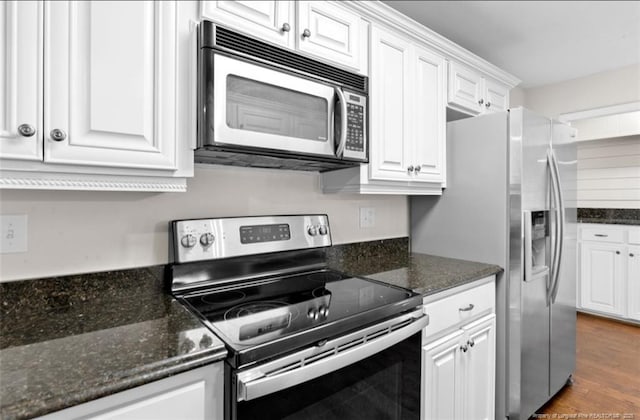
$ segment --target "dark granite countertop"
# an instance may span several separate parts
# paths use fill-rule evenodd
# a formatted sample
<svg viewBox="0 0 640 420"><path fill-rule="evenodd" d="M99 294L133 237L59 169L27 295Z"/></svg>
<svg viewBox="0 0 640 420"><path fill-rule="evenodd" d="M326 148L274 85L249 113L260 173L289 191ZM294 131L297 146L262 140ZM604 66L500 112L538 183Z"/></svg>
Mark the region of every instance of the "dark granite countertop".
<svg viewBox="0 0 640 420"><path fill-rule="evenodd" d="M5 420L30 418L59 410L147 383L221 359L225 356L224 346L199 320L163 290L162 267L148 268L7 283L0 283L0 418ZM428 295L478 280L501 271L499 266L409 252L409 238L392 239L334 246L327 251L329 266L352 275L369 277Z"/></svg>
<svg viewBox="0 0 640 420"><path fill-rule="evenodd" d="M193 315L162 289L162 267L5 283L0 283L0 418L5 420L32 418L115 393L219 360L226 355L223 344Z"/></svg>
<svg viewBox="0 0 640 420"><path fill-rule="evenodd" d="M408 252L408 237L372 242L334 246L330 252L329 258L330 264L334 269L358 276L364 276L413 290L426 296L478 280L503 271L501 267L494 265L463 260Z"/></svg>
<svg viewBox="0 0 640 420"><path fill-rule="evenodd" d="M614 209L592 208L578 208L577 213L578 221L582 223L611 224L634 225L640 225L640 209Z"/></svg>

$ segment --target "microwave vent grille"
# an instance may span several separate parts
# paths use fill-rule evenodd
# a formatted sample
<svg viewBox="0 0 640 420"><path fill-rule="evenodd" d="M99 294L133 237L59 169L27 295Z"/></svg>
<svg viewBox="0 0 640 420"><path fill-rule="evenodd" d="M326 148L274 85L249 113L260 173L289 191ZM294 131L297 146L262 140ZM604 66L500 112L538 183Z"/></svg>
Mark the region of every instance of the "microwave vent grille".
<svg viewBox="0 0 640 420"><path fill-rule="evenodd" d="M367 91L367 78L363 76L326 64L243 35L220 26L216 26L215 45L221 47L248 55L276 64L288 67L304 73L320 77L333 82L361 91Z"/></svg>

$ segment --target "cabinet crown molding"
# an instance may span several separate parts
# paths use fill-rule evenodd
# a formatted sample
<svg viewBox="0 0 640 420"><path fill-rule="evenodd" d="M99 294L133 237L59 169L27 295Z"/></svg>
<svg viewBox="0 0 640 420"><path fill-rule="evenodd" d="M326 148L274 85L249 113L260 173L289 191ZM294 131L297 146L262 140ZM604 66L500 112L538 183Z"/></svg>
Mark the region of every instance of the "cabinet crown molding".
<svg viewBox="0 0 640 420"><path fill-rule="evenodd" d="M445 55L448 59L455 60L477 69L499 82L503 83L511 89L521 83L521 80L469 51L457 44L380 1L365 1L350 0L340 2L357 11L364 17L369 19L377 24L383 25L394 31L401 31L411 37L416 38L434 48Z"/></svg>

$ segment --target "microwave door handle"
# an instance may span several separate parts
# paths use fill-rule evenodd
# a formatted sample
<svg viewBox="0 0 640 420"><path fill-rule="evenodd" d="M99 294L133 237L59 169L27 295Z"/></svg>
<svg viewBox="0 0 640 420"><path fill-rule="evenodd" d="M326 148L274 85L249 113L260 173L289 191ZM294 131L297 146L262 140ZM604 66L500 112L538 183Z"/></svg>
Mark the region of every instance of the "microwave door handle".
<svg viewBox="0 0 640 420"><path fill-rule="evenodd" d="M337 148L336 153L336 157L341 158L343 157L346 144L347 136L347 104L346 99L344 94L340 88L335 87L334 90L339 99L341 111L341 124L340 139Z"/></svg>

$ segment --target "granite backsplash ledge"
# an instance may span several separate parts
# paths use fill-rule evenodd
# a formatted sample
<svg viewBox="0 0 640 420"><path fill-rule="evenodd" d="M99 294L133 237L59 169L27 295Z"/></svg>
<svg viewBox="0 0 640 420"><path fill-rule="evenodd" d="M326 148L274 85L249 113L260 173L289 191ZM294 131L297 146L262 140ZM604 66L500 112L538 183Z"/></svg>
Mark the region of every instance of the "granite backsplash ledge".
<svg viewBox="0 0 640 420"><path fill-rule="evenodd" d="M640 209L623 209L601 208L577 208L577 217L579 222L586 223L618 224L640 225Z"/></svg>

